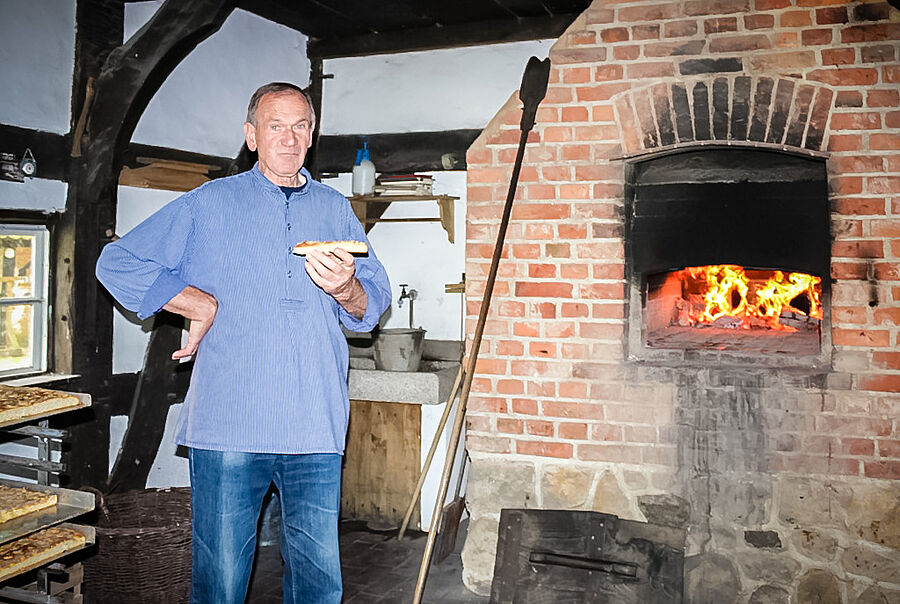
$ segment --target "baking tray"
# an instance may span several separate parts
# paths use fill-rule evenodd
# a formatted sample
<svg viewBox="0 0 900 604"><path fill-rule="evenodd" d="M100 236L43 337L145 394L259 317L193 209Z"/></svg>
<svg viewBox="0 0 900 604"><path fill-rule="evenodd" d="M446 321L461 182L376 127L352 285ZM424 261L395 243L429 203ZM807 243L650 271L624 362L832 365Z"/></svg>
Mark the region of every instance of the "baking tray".
<svg viewBox="0 0 900 604"><path fill-rule="evenodd" d="M71 395L77 398L79 402L75 404L48 411L44 411L28 416L8 420L4 421L0 421L0 428L16 425L75 410L91 406L91 394L60 391L56 391Z"/></svg>
<svg viewBox="0 0 900 604"><path fill-rule="evenodd" d="M0 569L0 582L5 581L21 574L42 566L71 553L82 549L95 543L95 527L63 523L59 526L77 531L85 536L86 540L86 544L75 544L53 555L41 558L37 557L29 564L13 572L5 572Z"/></svg>
<svg viewBox="0 0 900 604"><path fill-rule="evenodd" d="M53 493L57 495L57 505L0 523L0 544L4 543L42 529L76 517L91 511L95 506L95 497L93 493L4 479L0 479L0 484L17 488L23 487L32 490L47 493Z"/></svg>

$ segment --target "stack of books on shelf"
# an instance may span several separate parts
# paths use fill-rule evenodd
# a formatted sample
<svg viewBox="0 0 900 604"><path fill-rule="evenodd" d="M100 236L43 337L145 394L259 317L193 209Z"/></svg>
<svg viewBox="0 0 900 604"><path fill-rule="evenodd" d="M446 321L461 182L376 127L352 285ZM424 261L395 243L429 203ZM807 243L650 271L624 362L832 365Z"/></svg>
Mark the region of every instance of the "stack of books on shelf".
<svg viewBox="0 0 900 604"><path fill-rule="evenodd" d="M432 195L432 185L433 181L431 177L426 175L412 174L400 174L396 175L381 175L376 181L374 191L375 195L390 196L415 195L428 196Z"/></svg>

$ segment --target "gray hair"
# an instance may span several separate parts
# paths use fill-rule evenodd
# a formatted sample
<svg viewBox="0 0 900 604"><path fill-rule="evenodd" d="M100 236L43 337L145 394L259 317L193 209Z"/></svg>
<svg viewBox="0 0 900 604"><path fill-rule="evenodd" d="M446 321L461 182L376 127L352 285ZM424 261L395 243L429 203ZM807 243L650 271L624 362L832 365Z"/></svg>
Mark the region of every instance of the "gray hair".
<svg viewBox="0 0 900 604"><path fill-rule="evenodd" d="M314 126L316 121L316 116L311 97L307 90L293 84L285 82L273 82L262 86L255 91L251 98L249 103L246 121L256 127L256 114L259 103L264 95L272 93L286 93L291 92L300 94L305 99L310 111L312 126Z"/></svg>

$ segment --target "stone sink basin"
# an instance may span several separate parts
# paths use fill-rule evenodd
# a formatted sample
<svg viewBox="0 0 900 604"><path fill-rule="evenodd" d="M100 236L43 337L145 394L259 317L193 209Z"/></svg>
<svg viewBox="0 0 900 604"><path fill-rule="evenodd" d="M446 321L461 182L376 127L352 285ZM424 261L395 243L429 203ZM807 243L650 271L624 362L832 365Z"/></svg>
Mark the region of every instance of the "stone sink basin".
<svg viewBox="0 0 900 604"><path fill-rule="evenodd" d="M462 349L462 342L442 340L425 340L422 360L419 365L419 370L414 372L380 370L375 368L371 340L366 337L347 339L350 348L349 399L382 402L416 403L428 405L443 404L449 396L460 365L459 360Z"/></svg>
<svg viewBox="0 0 900 604"><path fill-rule="evenodd" d="M423 361L418 372L404 372L376 370L372 359L350 357L349 398L353 400L364 400L382 402L414 403L432 405L445 403L449 396L459 368L459 362Z"/></svg>

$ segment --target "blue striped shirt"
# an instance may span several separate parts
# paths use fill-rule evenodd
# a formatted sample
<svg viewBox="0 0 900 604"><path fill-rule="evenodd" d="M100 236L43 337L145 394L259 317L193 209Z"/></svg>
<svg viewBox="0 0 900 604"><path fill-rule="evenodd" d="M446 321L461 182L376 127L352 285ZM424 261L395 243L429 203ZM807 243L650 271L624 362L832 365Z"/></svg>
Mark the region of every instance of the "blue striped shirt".
<svg viewBox="0 0 900 604"><path fill-rule="evenodd" d="M348 348L340 324L353 331L370 331L390 303L391 294L387 274L373 252L356 258L356 275L369 297L364 317L358 321L311 281L304 268L304 258L292 254L293 245L303 240L368 240L344 195L314 180L304 168L306 183L288 197L255 167L251 171L209 182L173 201L124 236L104 247L97 265L97 277L123 306L146 319L189 284L213 295L220 303L213 325L200 343L177 433L177 444L205 449L268 453L343 453L348 417Z"/></svg>

